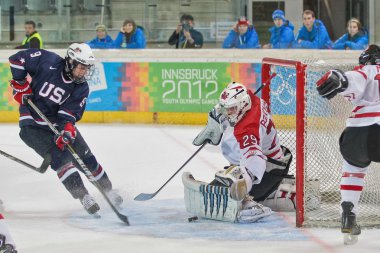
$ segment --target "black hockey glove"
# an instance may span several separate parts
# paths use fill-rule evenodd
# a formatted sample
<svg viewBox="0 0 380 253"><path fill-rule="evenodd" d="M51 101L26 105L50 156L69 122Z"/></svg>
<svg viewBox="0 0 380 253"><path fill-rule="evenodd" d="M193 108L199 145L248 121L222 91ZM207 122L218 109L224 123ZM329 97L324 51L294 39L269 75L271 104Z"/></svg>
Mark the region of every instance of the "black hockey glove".
<svg viewBox="0 0 380 253"><path fill-rule="evenodd" d="M193 145L199 146L203 144L203 143L207 141L209 143L213 145L217 145L220 143L223 133L222 127L220 123L222 115L219 110L217 106L216 106L209 112L207 125L206 126L198 135L193 141Z"/></svg>
<svg viewBox="0 0 380 253"><path fill-rule="evenodd" d="M347 89L348 85L348 80L345 74L342 70L337 69L333 69L333 70L328 71L321 79L317 81L317 89L319 94L323 97L328 98L326 99L331 99L337 95L337 93L343 92L343 91Z"/></svg>
<svg viewBox="0 0 380 253"><path fill-rule="evenodd" d="M6 244L6 236L5 236L1 234L0 235L0 252L3 253L17 253L17 252L11 244Z"/></svg>

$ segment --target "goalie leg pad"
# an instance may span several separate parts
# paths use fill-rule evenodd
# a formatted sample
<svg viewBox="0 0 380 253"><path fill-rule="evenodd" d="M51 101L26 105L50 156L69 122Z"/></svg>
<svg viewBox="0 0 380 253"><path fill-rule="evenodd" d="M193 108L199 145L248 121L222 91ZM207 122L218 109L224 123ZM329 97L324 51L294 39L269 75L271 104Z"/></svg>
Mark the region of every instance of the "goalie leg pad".
<svg viewBox="0 0 380 253"><path fill-rule="evenodd" d="M220 184L216 185L207 184L207 183L195 180L193 176L190 173L186 172L182 176L182 181L184 185L184 193L186 210L192 214L202 218L224 221L242 223L251 223L256 221L271 214L270 208L265 207L255 202L247 196L243 201L236 201L229 197L229 188Z"/></svg>
<svg viewBox="0 0 380 253"><path fill-rule="evenodd" d="M241 201L236 201L230 198L229 188L225 186L221 185L213 185L203 182L195 180L193 176L188 172L184 172L182 176L182 181L184 185L184 195L186 210L190 213L199 217L208 219L212 219L222 221L236 222L237 214L241 207Z"/></svg>

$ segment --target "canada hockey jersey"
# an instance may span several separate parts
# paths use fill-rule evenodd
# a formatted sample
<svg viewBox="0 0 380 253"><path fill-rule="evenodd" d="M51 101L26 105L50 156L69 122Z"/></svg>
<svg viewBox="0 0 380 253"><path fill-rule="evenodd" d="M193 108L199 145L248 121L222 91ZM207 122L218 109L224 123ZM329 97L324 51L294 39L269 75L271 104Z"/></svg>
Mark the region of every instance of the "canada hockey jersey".
<svg viewBox="0 0 380 253"><path fill-rule="evenodd" d="M380 66L376 65L363 65L351 71L345 72L348 80L348 88L339 94L343 96L352 103L355 107L352 111L352 115L347 119L346 124L348 127L367 126L374 124L380 124Z"/></svg>
<svg viewBox="0 0 380 253"><path fill-rule="evenodd" d="M85 109L86 100L89 93L89 87L87 82L76 84L64 77L63 73L66 61L55 53L40 49L28 49L17 53L9 57L10 66L13 79L19 81L23 80L29 75L32 80L30 84L33 94L31 98L33 102L52 123L62 127L67 122L71 122L74 124L81 119ZM19 111L20 115L20 127L28 125L37 126L44 128L48 128L46 123L27 105L20 105Z"/></svg>
<svg viewBox="0 0 380 253"><path fill-rule="evenodd" d="M283 153L280 144L279 138L270 114L269 115L268 106L266 102L253 94L249 89L248 91L252 104L251 108L241 120L233 127L230 126L226 120L222 122L224 131L221 146L223 154L228 161L232 164L239 165L248 169L257 179L252 184L259 184L266 169L266 163L267 157L277 160L283 158Z"/></svg>

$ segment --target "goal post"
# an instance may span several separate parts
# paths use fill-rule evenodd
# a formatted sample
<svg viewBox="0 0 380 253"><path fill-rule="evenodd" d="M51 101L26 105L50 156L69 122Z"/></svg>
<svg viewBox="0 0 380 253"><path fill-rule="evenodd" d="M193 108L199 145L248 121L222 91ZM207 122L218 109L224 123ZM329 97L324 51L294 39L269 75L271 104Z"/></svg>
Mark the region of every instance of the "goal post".
<svg viewBox="0 0 380 253"><path fill-rule="evenodd" d="M296 75L295 84L297 97L296 98L296 119L296 139L298 140L295 147L297 155L295 160L296 162L296 173L297 177L296 186L296 206L298 207L296 211L296 227L302 226L304 219L304 191L299 189L304 189L304 147L305 121L303 120L305 115L305 102L305 73L306 65L298 61L269 58L263 58L262 65L262 80L268 80L271 73L271 69L276 66L294 69ZM268 85L263 88L262 97L268 104L270 109L270 85Z"/></svg>
<svg viewBox="0 0 380 253"><path fill-rule="evenodd" d="M270 58L262 58L262 80L267 80L271 74L276 73L270 84L264 87L261 96L268 104L282 144L290 149L294 157L289 173L296 175L296 226L319 227L336 227L340 225L340 184L343 159L339 150L339 138L345 127L345 121L349 117L354 106L339 95L330 100L322 98L316 90L316 83L328 70L336 68L346 71L353 69L357 64L353 63L327 62L312 59L302 60L290 60ZM358 223L362 226L380 226L380 163L371 163L365 178L365 184L359 202Z"/></svg>

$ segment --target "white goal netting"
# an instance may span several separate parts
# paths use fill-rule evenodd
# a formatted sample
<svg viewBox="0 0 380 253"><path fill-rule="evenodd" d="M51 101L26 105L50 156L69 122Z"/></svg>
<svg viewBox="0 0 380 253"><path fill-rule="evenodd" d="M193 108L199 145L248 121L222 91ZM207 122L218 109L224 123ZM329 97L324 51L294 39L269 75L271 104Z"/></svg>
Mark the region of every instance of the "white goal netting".
<svg viewBox="0 0 380 253"><path fill-rule="evenodd" d="M329 64L313 61L303 62L306 66L304 75L298 66L287 66L281 61L277 64L273 58L270 62L270 73L276 72L276 76L271 80L270 89L270 108L283 145L287 146L292 152L294 156L290 173L294 173L299 181L303 178L297 177L296 166L303 166L304 178L303 184L303 216L300 226L340 226L340 186L342 159L339 149L339 138L345 127L345 121L350 115L353 105L339 95L331 100L321 98L316 89L316 81L320 79L326 71L337 67L345 71L354 69L355 64ZM365 179L365 184L360 201L358 221L362 226L380 226L380 164L372 163ZM297 85L304 85L304 100L298 93ZM315 200L315 195L321 202L316 208L315 204L309 205L309 200ZM303 121L304 128L303 135L299 126L299 120ZM304 108L304 117L297 111L297 107ZM317 182L317 189L310 187L310 182ZM304 141L303 145L297 149L296 144ZM300 154L303 158L302 163L297 158ZM297 188L297 194L302 190Z"/></svg>

